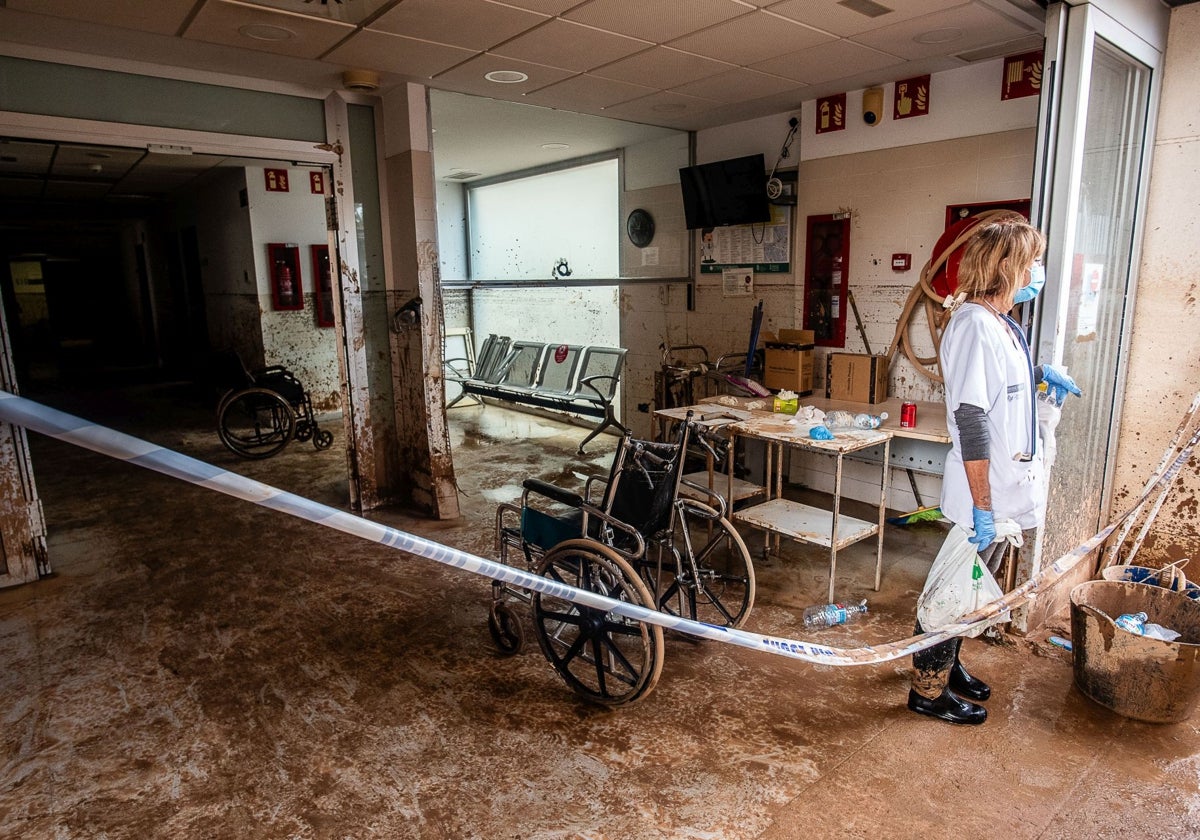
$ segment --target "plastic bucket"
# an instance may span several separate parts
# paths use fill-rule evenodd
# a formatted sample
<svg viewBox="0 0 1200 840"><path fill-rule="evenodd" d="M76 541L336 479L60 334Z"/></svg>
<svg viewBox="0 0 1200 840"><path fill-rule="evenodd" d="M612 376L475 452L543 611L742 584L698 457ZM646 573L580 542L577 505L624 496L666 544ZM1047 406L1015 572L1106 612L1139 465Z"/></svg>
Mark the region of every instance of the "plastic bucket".
<svg viewBox="0 0 1200 840"><path fill-rule="evenodd" d="M1103 579L1110 581L1123 581L1161 587L1173 591L1181 591L1178 583L1173 584L1170 570L1128 565L1118 565L1103 569L1101 573ZM1200 601L1200 585L1186 580L1182 591L1185 595L1193 600Z"/></svg>
<svg viewBox="0 0 1200 840"><path fill-rule="evenodd" d="M1167 723L1182 721L1192 714L1200 700L1200 602L1159 587L1123 581L1100 580L1080 583L1070 593L1075 682L1081 692L1094 701L1126 717L1148 722ZM1182 634L1172 642L1136 635L1115 626L1114 619L1123 613L1146 612L1147 620Z"/></svg>

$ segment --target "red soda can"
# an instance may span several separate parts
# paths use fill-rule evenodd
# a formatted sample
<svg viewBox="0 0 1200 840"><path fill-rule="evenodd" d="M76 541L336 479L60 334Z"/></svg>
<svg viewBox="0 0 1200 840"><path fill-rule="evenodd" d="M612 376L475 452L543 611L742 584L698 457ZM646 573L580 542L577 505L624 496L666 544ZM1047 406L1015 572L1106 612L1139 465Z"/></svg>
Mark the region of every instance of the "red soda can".
<svg viewBox="0 0 1200 840"><path fill-rule="evenodd" d="M904 402L901 407L900 426L903 428L915 428L916 424L916 404L912 402Z"/></svg>

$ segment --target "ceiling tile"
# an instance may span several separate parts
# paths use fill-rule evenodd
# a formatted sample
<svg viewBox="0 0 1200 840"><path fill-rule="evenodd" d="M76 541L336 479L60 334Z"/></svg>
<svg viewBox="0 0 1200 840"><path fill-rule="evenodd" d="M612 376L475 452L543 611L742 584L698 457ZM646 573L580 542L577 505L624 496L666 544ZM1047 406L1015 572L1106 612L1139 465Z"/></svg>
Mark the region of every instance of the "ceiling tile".
<svg viewBox="0 0 1200 840"><path fill-rule="evenodd" d="M475 55L475 51L458 48L380 32L360 31L326 55L324 59L350 67L360 67L398 74L415 79L427 79Z"/></svg>
<svg viewBox="0 0 1200 840"><path fill-rule="evenodd" d="M208 0L183 34L186 39L220 44L281 55L313 59L317 58L355 30L351 25L299 15L271 11L226 0ZM276 32L286 37L280 40L269 40L245 35L251 28L268 35Z"/></svg>
<svg viewBox="0 0 1200 840"><path fill-rule="evenodd" d="M404 0L354 0L348 2L320 0L316 2L312 0L238 0L244 3L292 12L303 15L358 25L386 8Z"/></svg>
<svg viewBox="0 0 1200 840"><path fill-rule="evenodd" d="M832 40L832 36L789 20L760 11L748 14L683 37L670 43L670 47L743 66Z"/></svg>
<svg viewBox="0 0 1200 840"><path fill-rule="evenodd" d="M0 140L0 173L43 174L48 171L54 156L55 144L42 142L11 140Z"/></svg>
<svg viewBox="0 0 1200 840"><path fill-rule="evenodd" d="M716 61L665 47L654 48L594 70L593 75L636 84L651 80L655 86L665 89L718 74L733 68L730 64Z"/></svg>
<svg viewBox="0 0 1200 840"><path fill-rule="evenodd" d="M649 43L556 18L534 30L519 36L491 50L493 54L581 72L606 64L650 47Z"/></svg>
<svg viewBox="0 0 1200 840"><path fill-rule="evenodd" d="M664 43L719 22L752 12L751 8L734 0L633 0L593 0L564 14L565 18L607 30L657 43Z"/></svg>
<svg viewBox="0 0 1200 840"><path fill-rule="evenodd" d="M673 92L724 102L733 102L757 99L766 96L800 89L803 85L794 80L741 68L737 68L700 81L690 83L672 88Z"/></svg>
<svg viewBox="0 0 1200 840"><path fill-rule="evenodd" d="M811 85L838 78L846 73L847 67L859 72L866 72L898 64L902 59L844 40L839 40L774 58L752 65L753 69L797 80Z"/></svg>
<svg viewBox="0 0 1200 840"><path fill-rule="evenodd" d="M9 9L85 21L161 34L172 35L179 31L195 4L195 0L155 0L151 2L137 2L133 1L100 3L95 0L8 0L5 6Z"/></svg>
<svg viewBox="0 0 1200 840"><path fill-rule="evenodd" d="M569 71L509 58L504 58L484 53L435 76L437 81L465 87L470 90L503 99L511 99L573 75ZM485 79L485 75L495 71L517 71L527 74L528 80L516 83L495 83Z"/></svg>
<svg viewBox="0 0 1200 840"><path fill-rule="evenodd" d="M404 0L369 25L369 29L455 46L477 50L485 50L544 22L547 18L543 15L484 0Z"/></svg>
<svg viewBox="0 0 1200 840"><path fill-rule="evenodd" d="M24 199L37 198L41 196L43 185L41 179L33 178L7 177L0 174L0 198L9 199Z"/></svg>
<svg viewBox="0 0 1200 840"><path fill-rule="evenodd" d="M719 104L712 100L689 96L666 91L660 91L650 95L606 108L604 112L606 116L658 125L673 125L680 121L694 120L698 114L711 109Z"/></svg>
<svg viewBox="0 0 1200 840"><path fill-rule="evenodd" d="M106 182L98 181L89 181L85 182L50 180L45 183L44 199L49 200L71 200L82 201L99 199L108 193L112 185Z"/></svg>
<svg viewBox="0 0 1200 840"><path fill-rule="evenodd" d="M800 114L801 101L813 98L806 88L799 88L795 91L781 93L745 102L723 104L705 113L704 120L707 125L724 125L761 118L765 115L774 115L789 112ZM782 139L787 129L786 123L781 122L779 139ZM786 167L795 165L795 157L789 162L781 164Z"/></svg>
<svg viewBox="0 0 1200 840"><path fill-rule="evenodd" d="M66 178L93 178L109 180L116 180L130 170L145 154L142 150L108 147L64 144L60 147L52 166L50 175Z"/></svg>
<svg viewBox="0 0 1200 840"><path fill-rule="evenodd" d="M769 11L842 37L850 36L884 27L927 14L946 10L951 7L969 5L969 0L875 0L878 5L892 9L883 15L872 17L853 10L834 0L823 0L817 3L812 0L786 0L766 6Z"/></svg>
<svg viewBox="0 0 1200 840"><path fill-rule="evenodd" d="M963 52L990 44L1008 41L1029 33L1030 29L984 7L971 5L924 16L855 36L855 41L907 59L917 59ZM926 43L918 42L918 38L924 39Z"/></svg>
<svg viewBox="0 0 1200 840"><path fill-rule="evenodd" d="M532 103L570 110L574 109L597 110L644 96L654 92L655 88L592 76L586 74L569 78L530 93L525 98Z"/></svg>
<svg viewBox="0 0 1200 840"><path fill-rule="evenodd" d="M582 0L503 0L509 5L549 15L558 15L575 6L579 5Z"/></svg>

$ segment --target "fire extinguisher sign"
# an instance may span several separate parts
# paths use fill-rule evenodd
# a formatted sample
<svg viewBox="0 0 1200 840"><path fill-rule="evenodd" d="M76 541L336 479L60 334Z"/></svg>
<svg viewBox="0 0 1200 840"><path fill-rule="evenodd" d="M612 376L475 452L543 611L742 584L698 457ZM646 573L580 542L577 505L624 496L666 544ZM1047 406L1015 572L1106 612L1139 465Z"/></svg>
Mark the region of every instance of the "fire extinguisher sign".
<svg viewBox="0 0 1200 840"><path fill-rule="evenodd" d="M265 189L269 192L289 192L288 175L288 169L275 169L269 168L264 170L265 178Z"/></svg>

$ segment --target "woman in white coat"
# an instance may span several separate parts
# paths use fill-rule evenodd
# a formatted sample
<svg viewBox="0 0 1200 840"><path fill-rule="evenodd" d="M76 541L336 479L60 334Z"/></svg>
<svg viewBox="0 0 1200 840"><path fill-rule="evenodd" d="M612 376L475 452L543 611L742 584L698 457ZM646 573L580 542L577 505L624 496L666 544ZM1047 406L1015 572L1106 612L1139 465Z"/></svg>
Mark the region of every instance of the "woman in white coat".
<svg viewBox="0 0 1200 840"><path fill-rule="evenodd" d="M1035 388L1044 380L1059 396L1080 391L1060 368L1033 365L1025 336L1019 325L1007 315L1015 304L1034 298L1045 279L1040 260L1046 243L1043 235L1018 216L982 225L966 246L958 273L958 293L964 299L954 312L942 336L939 359L945 383L947 422L953 445L945 464L941 504L942 514L969 533L987 567L995 573L1003 553L995 539L995 520L1010 519L1031 532L1043 523L1045 506L1042 451L1038 440ZM989 699L990 686L967 672L958 659L961 637L922 650L913 656L915 675L908 699L909 710L960 724L980 724L986 720L986 709L974 702Z"/></svg>

